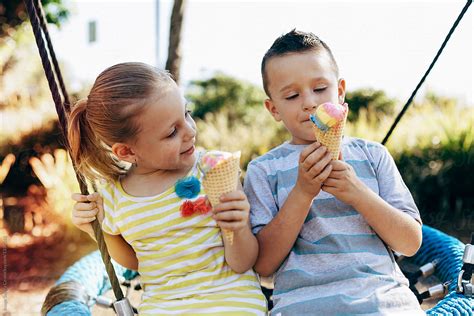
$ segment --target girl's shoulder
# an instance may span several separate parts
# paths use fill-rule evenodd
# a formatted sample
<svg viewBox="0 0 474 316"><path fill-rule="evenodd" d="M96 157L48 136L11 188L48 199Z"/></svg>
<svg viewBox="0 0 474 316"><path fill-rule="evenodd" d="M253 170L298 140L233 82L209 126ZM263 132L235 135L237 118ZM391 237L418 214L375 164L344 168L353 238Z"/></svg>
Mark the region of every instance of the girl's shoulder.
<svg viewBox="0 0 474 316"><path fill-rule="evenodd" d="M100 182L96 183L97 191L104 198L114 200L114 198L118 195L118 191L119 191L117 186L119 182L119 180L101 180Z"/></svg>

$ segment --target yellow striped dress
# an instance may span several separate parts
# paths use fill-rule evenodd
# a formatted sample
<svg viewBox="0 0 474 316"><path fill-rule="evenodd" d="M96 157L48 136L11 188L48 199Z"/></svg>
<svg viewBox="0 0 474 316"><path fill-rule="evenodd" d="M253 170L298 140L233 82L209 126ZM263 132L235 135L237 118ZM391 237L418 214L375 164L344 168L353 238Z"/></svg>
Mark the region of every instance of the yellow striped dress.
<svg viewBox="0 0 474 316"><path fill-rule="evenodd" d="M138 270L144 291L139 309L139 315L266 315L266 301L254 271L250 270L242 274L235 273L225 261L223 240L220 229L211 217L211 213L205 214L195 214L189 217L181 217L180 207L184 200L177 196L173 186L159 195L147 197L137 197L129 195L123 189L119 181L105 185L101 190L104 201L105 218L102 225L104 231L113 235L120 234L133 248L136 253L139 264ZM200 179L202 175L196 165L190 173ZM202 197L204 193L201 188L200 195L192 200Z"/></svg>

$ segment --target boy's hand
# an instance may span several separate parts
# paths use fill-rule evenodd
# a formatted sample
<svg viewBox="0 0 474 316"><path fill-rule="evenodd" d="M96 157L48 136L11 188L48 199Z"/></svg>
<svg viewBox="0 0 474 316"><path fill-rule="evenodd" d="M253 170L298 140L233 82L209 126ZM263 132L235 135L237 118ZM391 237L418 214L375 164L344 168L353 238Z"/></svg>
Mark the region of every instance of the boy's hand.
<svg viewBox="0 0 474 316"><path fill-rule="evenodd" d="M363 192L367 188L361 180L356 176L355 172L351 166L342 160L335 160L331 162L332 170L328 178L324 182L322 190L333 195L341 201L347 204L354 206L358 203L359 200L365 196Z"/></svg>
<svg viewBox="0 0 474 316"><path fill-rule="evenodd" d="M249 216L249 212L250 206L246 196L243 191L237 190L232 192L222 195L220 199L220 203L215 206L212 211L213 213L213 218L221 229L226 229L237 233L245 229L250 229Z"/></svg>
<svg viewBox="0 0 474 316"><path fill-rule="evenodd" d="M102 198L99 193L94 193L87 196L83 195L79 193L74 193L71 197L76 202L73 208L72 215L72 223L81 230L87 233L91 236L94 236L94 232L90 223L95 220L96 216L101 224L104 218L103 203Z"/></svg>
<svg viewBox="0 0 474 316"><path fill-rule="evenodd" d="M330 164L331 160L331 156L326 147L321 145L318 141L311 144L301 152L298 169L298 176L295 188L312 199L319 194L323 183L332 171L333 166Z"/></svg>

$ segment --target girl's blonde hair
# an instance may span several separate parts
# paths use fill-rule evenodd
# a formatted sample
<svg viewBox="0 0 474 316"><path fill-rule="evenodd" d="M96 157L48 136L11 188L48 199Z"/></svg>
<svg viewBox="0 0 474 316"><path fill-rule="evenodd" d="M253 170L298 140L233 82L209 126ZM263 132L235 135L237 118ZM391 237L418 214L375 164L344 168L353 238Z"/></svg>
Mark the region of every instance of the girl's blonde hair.
<svg viewBox="0 0 474 316"><path fill-rule="evenodd" d="M127 172L127 165L122 162L112 153L111 146L118 142L133 141L139 131L140 127L135 119L143 110L152 95L158 92L161 86L170 84L173 80L168 72L160 70L143 63L130 62L117 64L103 71L97 78L87 98L79 101L75 104L69 116L68 125L68 138L72 156L76 164L78 171L91 180L99 179L114 180Z"/></svg>

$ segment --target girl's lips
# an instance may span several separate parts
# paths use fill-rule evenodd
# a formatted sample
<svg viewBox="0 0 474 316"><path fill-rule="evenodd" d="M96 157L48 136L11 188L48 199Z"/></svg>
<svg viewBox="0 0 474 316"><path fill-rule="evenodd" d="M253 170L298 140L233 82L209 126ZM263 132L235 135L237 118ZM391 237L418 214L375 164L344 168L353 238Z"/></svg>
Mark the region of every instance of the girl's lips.
<svg viewBox="0 0 474 316"><path fill-rule="evenodd" d="M195 148L194 144L191 148L181 153L181 154L186 155L190 155L194 153Z"/></svg>

